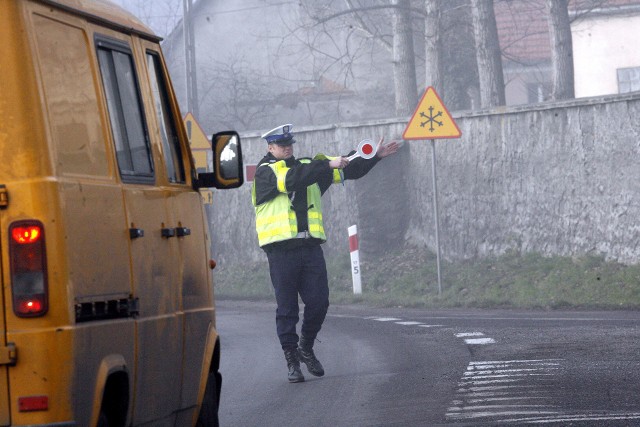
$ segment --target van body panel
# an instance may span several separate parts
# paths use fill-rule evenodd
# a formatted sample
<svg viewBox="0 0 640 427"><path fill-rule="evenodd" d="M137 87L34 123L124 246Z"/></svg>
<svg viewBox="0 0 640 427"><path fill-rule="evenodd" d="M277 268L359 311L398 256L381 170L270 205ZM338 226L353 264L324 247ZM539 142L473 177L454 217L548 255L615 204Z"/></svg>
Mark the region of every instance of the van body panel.
<svg viewBox="0 0 640 427"><path fill-rule="evenodd" d="M11 198L9 208L2 213L2 226L5 231L12 222L29 218L38 218L44 226L47 248L47 263L49 282L48 304L49 308L45 316L25 319L16 316L13 310L10 289L11 280L9 268L2 269L5 286L5 312L7 341L15 344L18 356L16 364L8 369L11 422L17 425L40 424L52 419L59 421L69 421L73 405L69 399L73 374L74 331L69 327L73 312L69 304L69 292L66 286L67 268L66 256L65 229L60 212L59 183L54 180L38 179L30 181L16 181L9 183ZM24 412L19 410L18 399L23 396L49 396L49 412ZM2 240L2 262L5 267L9 265L8 236ZM11 208L20 206L20 211Z"/></svg>
<svg viewBox="0 0 640 427"><path fill-rule="evenodd" d="M19 102L15 93L8 88L19 84L24 75L19 72L28 68L21 52L25 43L24 38L20 37L20 22L17 5L12 2L0 2L0 40L6 41L0 44L0 55L8 60L0 62L0 95L0 117L7 118L4 125L0 127L0 155L3 160L0 164L0 178L3 184L7 184L6 179L13 166L17 166L14 158L16 151L8 146L7 142L18 136L21 132L26 131L23 118L26 102ZM11 309L10 295L7 289L9 285L8 276L6 269L8 258L7 252L8 248L6 232L8 230L5 210L0 210L0 279L0 348L6 348L7 343L6 312ZM8 365L0 365L0 426L8 426L11 421L8 375ZM24 147L21 152L25 153Z"/></svg>
<svg viewBox="0 0 640 427"><path fill-rule="evenodd" d="M72 384L68 378L73 378L74 358L71 349L73 348L74 332L68 328L45 328L38 330L34 330L12 334L12 338L16 344L18 351L18 361L15 366L10 367L9 371L12 423L16 425L38 425L50 423L52 419L58 422L71 420L73 412L73 403L69 398L72 394ZM18 397L25 396L48 396L48 411L39 411L27 412L19 410Z"/></svg>
<svg viewBox="0 0 640 427"><path fill-rule="evenodd" d="M205 227L205 213L199 201L201 196L197 193L174 188L169 190L168 202L171 207L171 211L176 213L176 224L180 227L187 229L191 233L176 239L180 255L179 262L179 279L182 284L182 300L184 315L184 347L193 351L185 351L183 364L184 368L183 384L181 396L183 408L191 406L198 401L198 389L192 386L201 382L200 373L191 367L204 365L205 343L202 338L207 336L213 326L211 322L215 315L213 307L213 287L209 285L211 281L211 271L205 263L209 258L209 248L208 233ZM208 255L204 260L201 255L204 251Z"/></svg>
<svg viewBox="0 0 640 427"><path fill-rule="evenodd" d="M0 36L3 41L0 45L0 76L0 113L3 120L0 129L0 159L0 179L5 186L9 180L24 180L45 176L51 174L49 158L40 154L47 149L47 141L42 121L42 115L36 112L41 111L41 106L32 55L24 53L31 50L27 28L25 28L21 4L14 1L1 1L0 6Z"/></svg>
<svg viewBox="0 0 640 427"><path fill-rule="evenodd" d="M65 240L68 269L68 287L73 292L75 304L127 299L132 293L130 272L129 241L128 229L123 204L122 190L114 185L95 183L62 182L59 187L62 210L61 214L65 225Z"/></svg>
<svg viewBox="0 0 640 427"><path fill-rule="evenodd" d="M135 365L136 350L135 329L135 321L131 319L120 319L109 322L84 323L75 329L75 335L74 360L83 360L75 366L76 371L73 381L73 396L74 420L78 426L88 426L95 425L99 413L101 401L99 397L103 394L106 379L109 374L122 370L128 374L131 390L134 381L132 369ZM129 405L133 405L133 395L130 394Z"/></svg>
<svg viewBox="0 0 640 427"><path fill-rule="evenodd" d="M145 236L131 240L131 256L134 290L134 295L139 296L138 338L138 355L136 369L136 379L134 424L151 421L160 416L166 416L177 408L180 396L175 392L181 388L182 345L183 317L180 308L180 295L178 273L178 256L175 246L175 237L162 237L162 230L171 228L172 223L168 214L165 193L160 188L140 186L125 188L125 202L127 213L127 220L131 227L142 229Z"/></svg>
<svg viewBox="0 0 640 427"><path fill-rule="evenodd" d="M4 364L0 364L0 426L4 426L8 425L10 421L9 402L8 373L7 365ZM1 351L6 351L7 345L6 337L5 314L5 310L6 304L4 298L4 292L0 292L0 349L4 349ZM4 289L4 274L2 274L1 261L0 263L0 289ZM2 211L0 211L0 225L2 222ZM0 234L0 239L4 238L1 232ZM1 255L2 249L0 245L0 257Z"/></svg>

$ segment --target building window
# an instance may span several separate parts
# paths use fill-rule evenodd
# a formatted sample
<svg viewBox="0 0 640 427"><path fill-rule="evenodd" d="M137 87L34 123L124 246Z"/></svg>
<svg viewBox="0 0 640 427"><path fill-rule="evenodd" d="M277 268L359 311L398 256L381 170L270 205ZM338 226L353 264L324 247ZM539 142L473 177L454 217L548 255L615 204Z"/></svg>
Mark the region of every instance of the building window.
<svg viewBox="0 0 640 427"><path fill-rule="evenodd" d="M623 68L617 69L618 85L619 93L625 93L632 92L640 90L640 67L633 67L631 68Z"/></svg>

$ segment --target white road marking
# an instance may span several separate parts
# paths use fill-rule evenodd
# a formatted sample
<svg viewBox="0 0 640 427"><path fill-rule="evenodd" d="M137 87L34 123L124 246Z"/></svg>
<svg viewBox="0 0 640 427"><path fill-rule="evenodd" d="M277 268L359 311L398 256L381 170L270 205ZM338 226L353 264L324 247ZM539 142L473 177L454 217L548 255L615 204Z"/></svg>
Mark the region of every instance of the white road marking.
<svg viewBox="0 0 640 427"><path fill-rule="evenodd" d="M483 422L518 417L552 415L556 417L559 413L555 405L556 397L552 392L548 381L561 367L561 360L555 359L539 360L481 361L470 362L458 383L458 388L455 397L447 411L446 416L450 419L484 419Z"/></svg>
<svg viewBox="0 0 640 427"><path fill-rule="evenodd" d="M558 368L540 367L533 368L523 368L509 369L477 370L473 368L471 369L467 368L467 370L464 374L464 376L473 376L494 374L511 373L531 372L540 371L547 371L551 369L556 369Z"/></svg>
<svg viewBox="0 0 640 427"><path fill-rule="evenodd" d="M464 340L466 344L473 345L483 345L495 343L495 340L492 338L470 338Z"/></svg>
<svg viewBox="0 0 640 427"><path fill-rule="evenodd" d="M399 321L401 320L400 318L388 317L380 317L378 318L373 318L372 320L383 322L395 321Z"/></svg>
<svg viewBox="0 0 640 427"><path fill-rule="evenodd" d="M480 379L497 378L516 377L537 376L551 376L554 374L540 373L529 373L527 374L516 374L494 375L484 375L474 376L473 379ZM470 378L463 378L463 380L467 380Z"/></svg>
<svg viewBox="0 0 640 427"><path fill-rule="evenodd" d="M616 412L608 415L598 414L576 414L558 415L543 417L534 417L522 418L506 419L498 421L502 424L522 423L533 424L542 424L566 422L595 421L622 420L635 420L640 419L640 413L620 413Z"/></svg>
<svg viewBox="0 0 640 427"><path fill-rule="evenodd" d="M532 364L536 364L549 365L549 364L556 365L560 364L556 362L564 361L564 359L545 359L541 360L535 359L529 360L518 360L496 361L473 361L469 362L469 366L474 366L479 365L483 366L500 365L505 366L516 363Z"/></svg>
<svg viewBox="0 0 640 427"><path fill-rule="evenodd" d="M401 322L395 322L396 324L410 326L416 325L420 325L421 323L422 322L410 321L403 321Z"/></svg>
<svg viewBox="0 0 640 427"><path fill-rule="evenodd" d="M466 337L480 336L484 336L484 333L480 332L467 332L465 333L456 333L455 336L459 338Z"/></svg>
<svg viewBox="0 0 640 427"><path fill-rule="evenodd" d="M445 325L435 325L425 324L416 325L419 327L429 328L436 327L442 327Z"/></svg>
<svg viewBox="0 0 640 427"><path fill-rule="evenodd" d="M512 411L490 412L477 412L466 414L457 413L451 414L447 413L447 417L455 419L470 419L486 417L492 417L510 415L522 415L545 414L558 414L557 411L536 411Z"/></svg>

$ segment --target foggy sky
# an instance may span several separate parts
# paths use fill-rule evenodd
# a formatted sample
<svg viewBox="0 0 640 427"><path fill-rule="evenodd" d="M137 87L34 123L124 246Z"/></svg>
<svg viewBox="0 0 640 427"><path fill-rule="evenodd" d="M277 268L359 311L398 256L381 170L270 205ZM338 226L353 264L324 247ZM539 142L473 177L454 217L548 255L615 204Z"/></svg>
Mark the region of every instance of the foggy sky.
<svg viewBox="0 0 640 427"><path fill-rule="evenodd" d="M183 0L109 0L123 7L135 15L151 28L156 34L162 37L166 37L179 22L182 18L183 12Z"/></svg>

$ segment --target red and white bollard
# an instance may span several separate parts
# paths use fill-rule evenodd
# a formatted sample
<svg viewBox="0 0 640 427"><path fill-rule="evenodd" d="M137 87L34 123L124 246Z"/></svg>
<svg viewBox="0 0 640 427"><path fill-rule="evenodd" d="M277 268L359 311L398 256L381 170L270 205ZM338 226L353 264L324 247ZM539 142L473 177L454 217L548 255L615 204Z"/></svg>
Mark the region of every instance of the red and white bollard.
<svg viewBox="0 0 640 427"><path fill-rule="evenodd" d="M359 261L359 249L357 233L357 226L353 225L348 228L349 240L349 244L351 260L351 267L353 286L353 294L361 294L362 290L360 270Z"/></svg>

